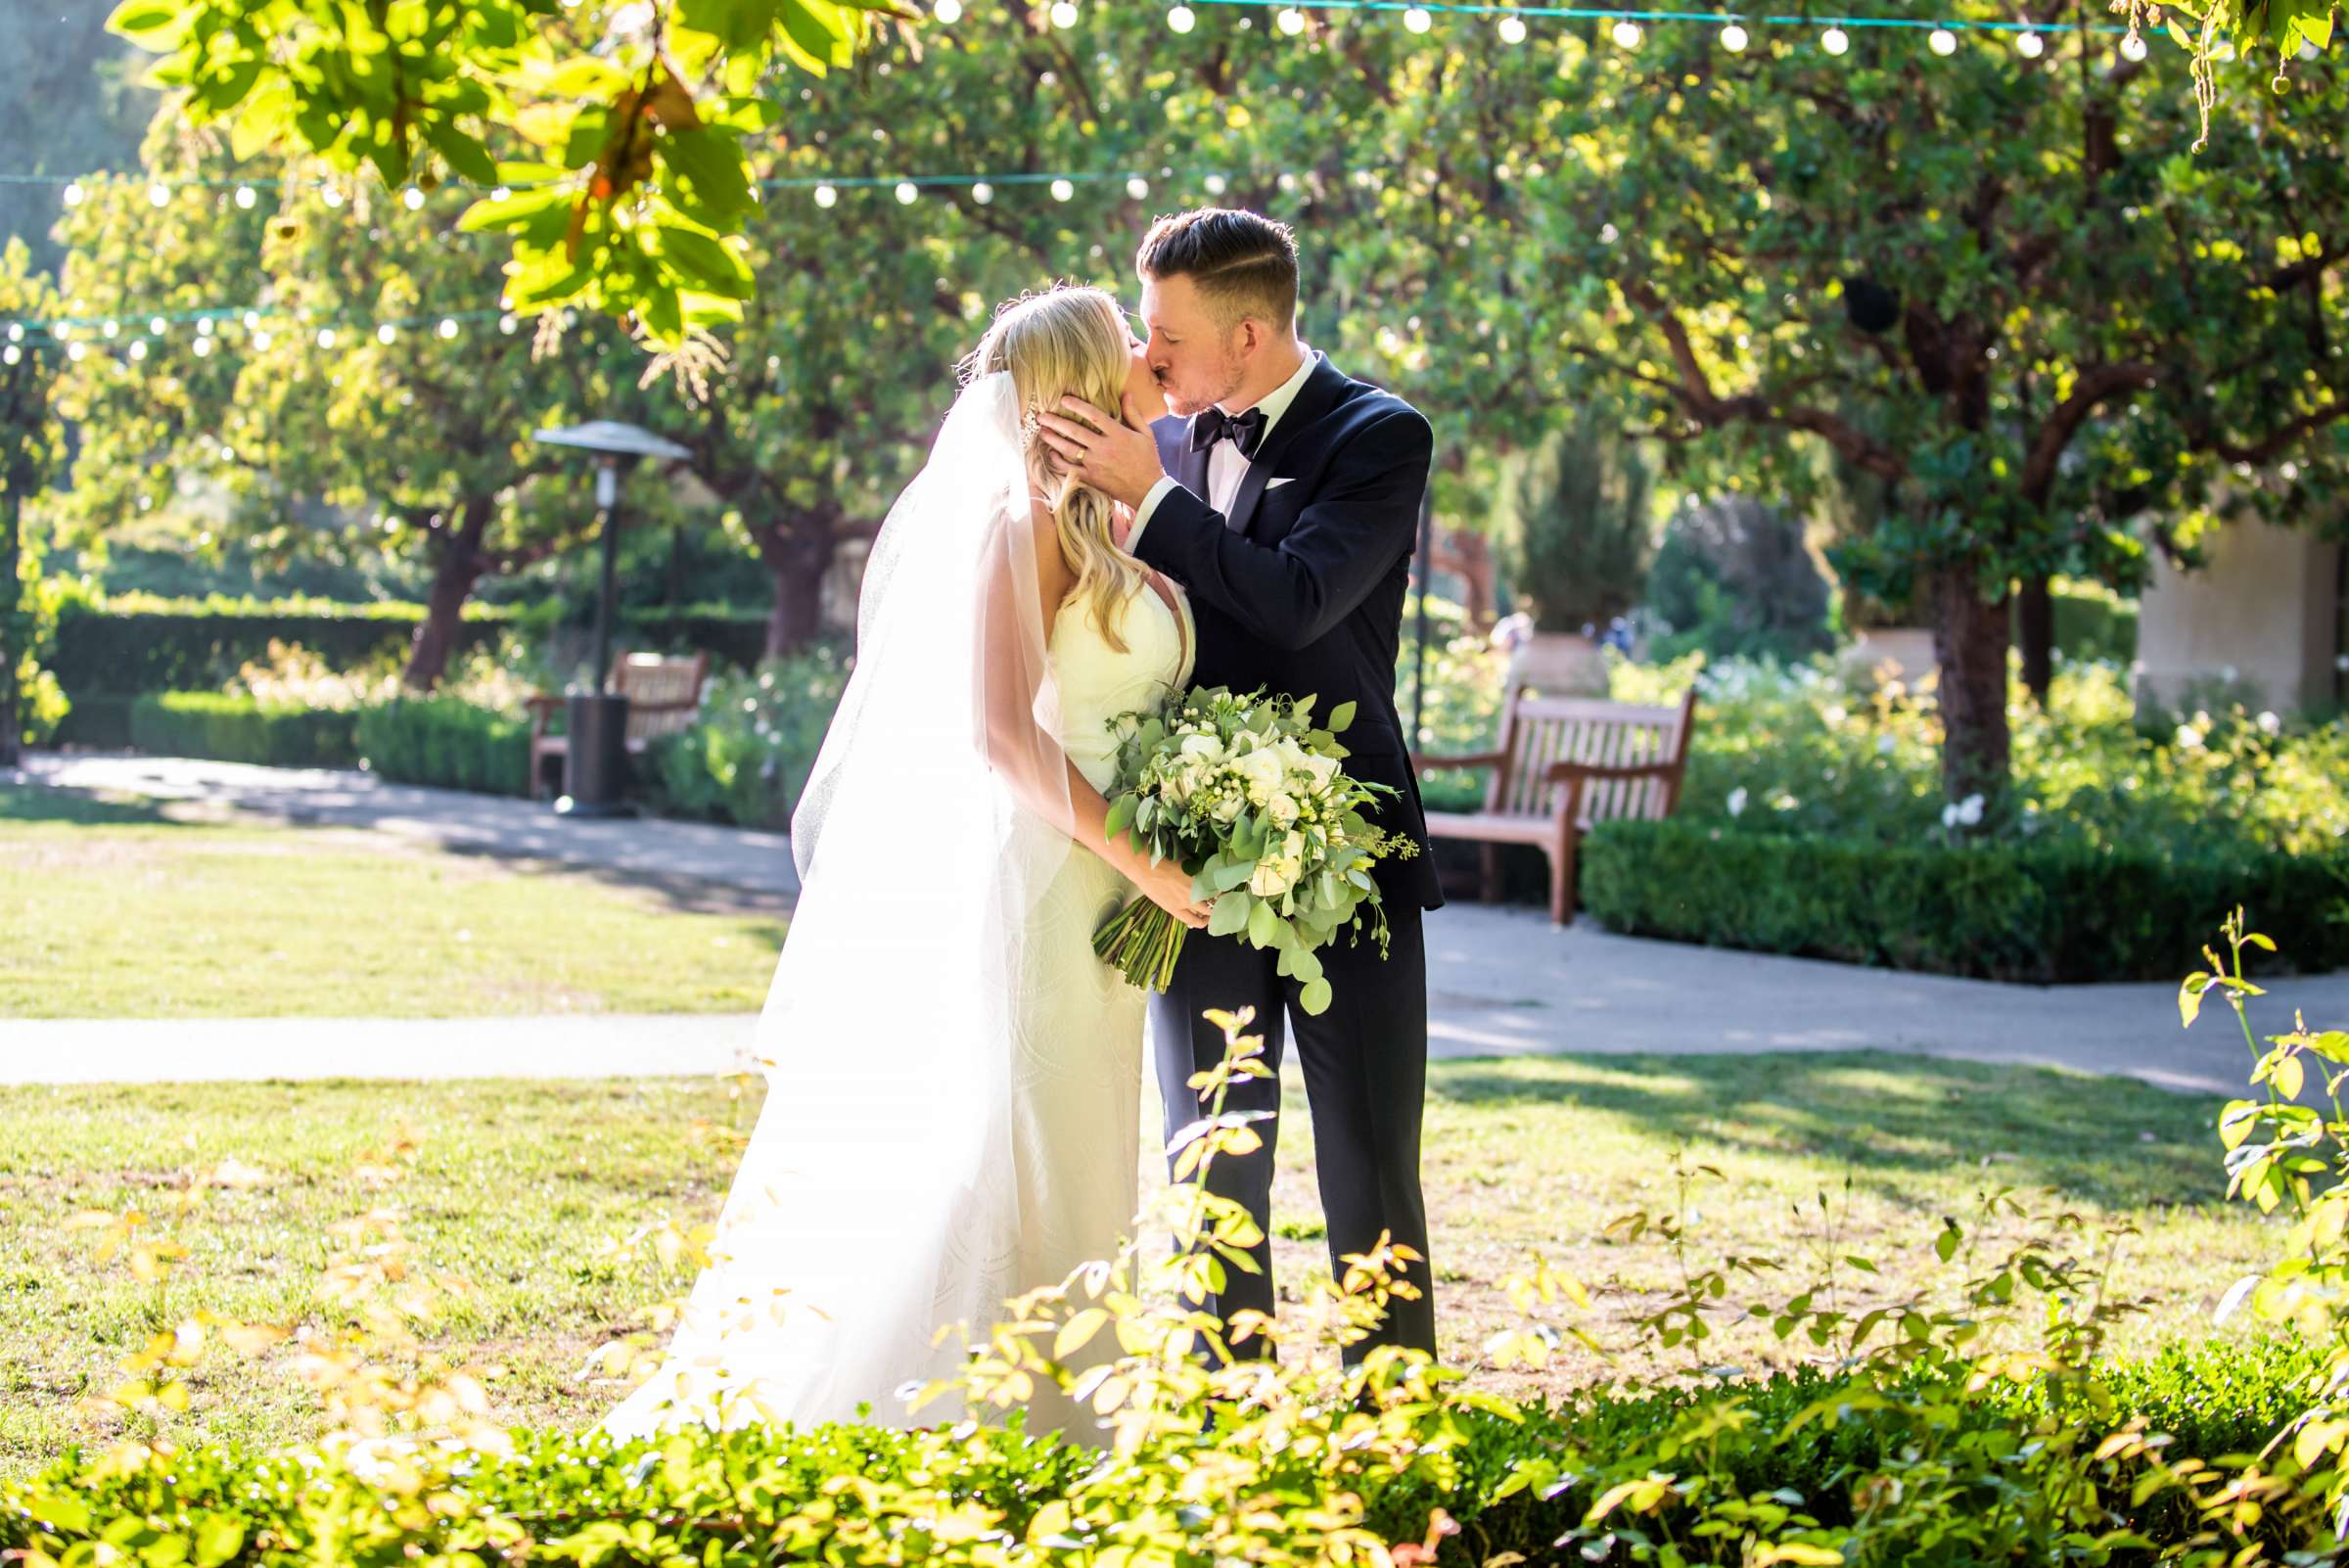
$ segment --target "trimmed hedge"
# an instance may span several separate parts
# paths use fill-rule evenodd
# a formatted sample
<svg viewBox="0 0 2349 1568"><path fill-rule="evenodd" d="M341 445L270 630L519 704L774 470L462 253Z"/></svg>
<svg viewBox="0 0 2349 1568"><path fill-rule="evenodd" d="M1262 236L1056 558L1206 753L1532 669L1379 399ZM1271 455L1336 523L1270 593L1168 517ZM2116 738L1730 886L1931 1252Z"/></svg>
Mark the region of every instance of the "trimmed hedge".
<svg viewBox="0 0 2349 1568"><path fill-rule="evenodd" d="M354 736L356 713L293 706L266 706L250 697L207 692L165 692L138 698L129 705L127 730L129 743L138 750L156 755L200 758L280 766L342 767L354 766L359 756Z"/></svg>
<svg viewBox="0 0 2349 1568"><path fill-rule="evenodd" d="M415 1481L379 1488L312 1460L214 1444L183 1446L150 1466L72 1450L24 1482L0 1484L0 1549L75 1563L99 1542L138 1550L140 1560L218 1564L498 1560L513 1566L655 1561L749 1566L775 1560L785 1519L835 1518L841 1534L799 1543L793 1560L921 1561L925 1544L889 1526L859 1553L848 1540L864 1489L922 1488L991 1510L1012 1542L1097 1463L1090 1451L985 1428L943 1450L920 1435L875 1427L829 1425L806 1428L759 1427L646 1446L552 1431L516 1433L512 1456L465 1455L430 1486L433 1507L419 1505ZM1852 1524L1855 1481L1911 1464L1922 1422L1960 1468L1953 1483L2018 1478L1973 1487L1964 1505L1993 1516L2028 1517L2034 1501L2011 1455L2045 1408L2044 1385L2000 1384L1970 1397L1947 1371L1905 1379L1889 1391L1934 1413L1888 1407L1865 1377L1811 1372L1689 1391L1624 1396L1597 1391L1561 1407L1528 1406L1521 1423L1471 1411L1451 1480L1361 1478L1364 1524L1390 1542L1416 1541L1439 1506L1460 1524L1442 1561L1472 1566L1512 1550L1535 1562L1631 1560L1630 1544L1603 1537L1560 1552L1598 1495L1630 1473L1702 1477L1714 1495L1778 1493L1831 1529ZM2213 1343L2103 1368L2097 1380L2114 1405L2089 1418L2114 1430L2138 1416L2170 1439L2168 1461L2256 1453L2298 1409L2311 1358L2280 1343ZM2173 1492L2142 1499L2108 1482L2097 1499L2111 1524L2176 1545L2197 1525ZM2274 1549L2322 1539L2324 1515L2306 1493L2277 1497L2249 1534ZM2122 1543L2093 1559L2050 1540L2024 1561L2151 1562L2155 1551ZM1171 1522L1157 1479L1136 1476L1128 1494L1134 1519ZM1692 1416L1735 1401L1744 1416L1712 1423L1698 1444L1679 1439ZM1795 1423L1807 1406L1848 1393L1837 1418ZM1263 1507L1326 1507L1325 1497L1270 1493ZM942 1537L942 1555L967 1562L982 1543ZM1522 1468L1557 1479L1502 1494L1502 1484ZM1903 1498L1879 1496L1880 1526L1898 1525ZM1112 1529L1098 1487L1087 1530ZM1959 1505L1926 1489L1913 1501L1922 1510Z"/></svg>
<svg viewBox="0 0 2349 1568"><path fill-rule="evenodd" d="M529 722L453 697L405 698L366 709L358 715L357 743L369 768L383 778L403 783L512 795L529 794Z"/></svg>
<svg viewBox="0 0 2349 1568"><path fill-rule="evenodd" d="M1729 830L1684 821L1601 823L1583 842L1580 878L1584 905L1613 932L1953 975L2042 984L2171 979L2198 964L2199 938L2239 904L2309 972L2349 963L2349 853L2300 856L2247 851L2193 860L2074 844L1891 847L1864 842Z"/></svg>
<svg viewBox="0 0 2349 1568"><path fill-rule="evenodd" d="M345 605L322 601L115 601L69 599L61 607L55 654L50 666L68 693L216 690L235 677L245 664L266 658L271 640L300 644L338 670L399 654L409 645L424 609L414 604ZM511 612L476 606L467 614L460 649L492 643Z"/></svg>
<svg viewBox="0 0 2349 1568"><path fill-rule="evenodd" d="M69 597L60 608L55 653L45 664L75 703L85 694L220 689L248 663L266 659L271 640L299 644L338 670L403 656L423 616L423 606L412 603L345 604L314 600L161 600L134 597L111 601ZM744 669L755 667L763 652L766 619L762 612L688 606L679 610L652 609L623 613L618 634L622 645L708 653ZM521 623L525 614L509 606L468 605L457 651L493 646L500 632Z"/></svg>

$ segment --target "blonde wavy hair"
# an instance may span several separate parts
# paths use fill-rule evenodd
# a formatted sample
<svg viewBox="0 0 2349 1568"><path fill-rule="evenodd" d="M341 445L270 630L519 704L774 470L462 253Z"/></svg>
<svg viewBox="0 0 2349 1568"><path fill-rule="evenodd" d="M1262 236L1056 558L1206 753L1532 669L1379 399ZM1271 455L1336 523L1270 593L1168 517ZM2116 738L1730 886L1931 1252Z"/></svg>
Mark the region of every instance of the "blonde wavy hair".
<svg viewBox="0 0 2349 1568"><path fill-rule="evenodd" d="M1022 414L1026 465L1031 490L1049 506L1062 554L1077 577L1065 600L1083 600L1107 643L1122 653L1127 647L1118 629L1123 606L1147 585L1145 568L1116 544L1111 530L1112 501L1078 478L1053 471L1051 447L1035 436L1038 412L1059 412L1062 397L1073 394L1105 411L1119 410L1129 364L1129 338L1125 315L1113 296L1097 288L1063 285L1007 300L962 367L964 383L1000 370L1011 373Z"/></svg>

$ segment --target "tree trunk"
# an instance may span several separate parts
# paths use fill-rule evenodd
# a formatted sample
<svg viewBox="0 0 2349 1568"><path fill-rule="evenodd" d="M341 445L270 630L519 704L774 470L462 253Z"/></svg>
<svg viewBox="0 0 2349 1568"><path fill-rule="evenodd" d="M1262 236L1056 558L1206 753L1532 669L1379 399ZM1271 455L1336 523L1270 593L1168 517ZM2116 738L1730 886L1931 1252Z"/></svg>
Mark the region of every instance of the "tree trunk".
<svg viewBox="0 0 2349 1568"><path fill-rule="evenodd" d="M806 646L820 630L822 581L832 556L835 541L831 519L802 516L789 525L768 525L758 530L757 537L760 558L770 574L774 597L766 633L763 659L783 659Z"/></svg>
<svg viewBox="0 0 2349 1568"><path fill-rule="evenodd" d="M402 676L403 685L417 693L430 693L442 678L462 633L462 611L474 587L485 573L486 562L479 547L484 524L486 506L466 502L452 514L452 529L442 535L425 616L412 640L410 657Z"/></svg>
<svg viewBox="0 0 2349 1568"><path fill-rule="evenodd" d="M1975 574L1958 570L1933 573L1924 580L1934 615L1934 640L1939 669L1939 703L1944 730L1943 756L1945 791L1952 802L1979 794L1986 803L1997 803L2009 783L2010 736L2006 714L2007 661L2011 608L2006 596L1994 601L1983 599Z"/></svg>
<svg viewBox="0 0 2349 1568"><path fill-rule="evenodd" d="M2023 578L2017 599L2016 633L2021 654L2022 679L2034 698L2043 708L2048 704L2050 686L2053 644L2053 614L2050 580L2045 575Z"/></svg>

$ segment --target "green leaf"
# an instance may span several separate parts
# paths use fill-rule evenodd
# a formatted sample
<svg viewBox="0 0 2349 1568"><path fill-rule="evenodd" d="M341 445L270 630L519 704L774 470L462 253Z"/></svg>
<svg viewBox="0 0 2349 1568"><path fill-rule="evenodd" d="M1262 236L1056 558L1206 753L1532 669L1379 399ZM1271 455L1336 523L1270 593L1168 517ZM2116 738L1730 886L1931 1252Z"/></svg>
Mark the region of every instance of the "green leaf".
<svg viewBox="0 0 2349 1568"><path fill-rule="evenodd" d="M1256 901L1250 894L1239 890L1220 897L1213 905L1207 930L1211 936L1233 936L1250 926Z"/></svg>
<svg viewBox="0 0 2349 1568"><path fill-rule="evenodd" d="M522 228L547 213L554 213L552 235L540 244L560 239L573 194L561 185L548 185L511 192L503 198L484 197L475 202L460 217L456 227L463 232Z"/></svg>
<svg viewBox="0 0 2349 1568"><path fill-rule="evenodd" d="M1250 912L1247 930L1252 944L1260 949L1274 945L1281 923L1269 902L1258 899Z"/></svg>
<svg viewBox="0 0 2349 1568"><path fill-rule="evenodd" d="M238 1518L224 1514L210 1514L197 1528L194 1560L199 1568L217 1568L237 1555L245 1542L245 1526Z"/></svg>
<svg viewBox="0 0 2349 1568"><path fill-rule="evenodd" d="M654 229L660 240L660 255L689 282L724 299L748 299L753 291L753 280L749 267L716 241L695 230L665 224L655 224Z"/></svg>
<svg viewBox="0 0 2349 1568"><path fill-rule="evenodd" d="M1333 992L1330 984L1326 978L1315 978L1305 985L1300 991L1299 1005L1309 1016L1318 1016L1327 1010L1333 998Z"/></svg>
<svg viewBox="0 0 2349 1568"><path fill-rule="evenodd" d="M496 166L485 147L479 139L445 121L437 120L427 127L428 138L451 170L465 180L484 185L495 184L497 177Z"/></svg>
<svg viewBox="0 0 2349 1568"><path fill-rule="evenodd" d="M729 229L745 214L752 202L739 140L728 131L705 129L668 133L655 141L656 152L671 175L665 185L667 193L683 213L722 231Z"/></svg>
<svg viewBox="0 0 2349 1568"><path fill-rule="evenodd" d="M1219 894L1240 887L1250 881L1257 866L1253 859L1244 859L1216 869L1213 880L1214 890Z"/></svg>
<svg viewBox="0 0 2349 1568"><path fill-rule="evenodd" d="M159 53L176 48L194 13L190 8L161 0L127 0L108 20L107 28L145 49Z"/></svg>
<svg viewBox="0 0 2349 1568"><path fill-rule="evenodd" d="M1352 700L1340 704L1331 711L1328 720L1322 727L1334 734L1342 733L1350 727L1356 715L1358 704Z"/></svg>
<svg viewBox="0 0 2349 1568"><path fill-rule="evenodd" d="M1127 831L1132 824L1138 803L1137 797L1129 793L1121 795L1111 802L1105 818L1104 829L1104 838L1112 838Z"/></svg>

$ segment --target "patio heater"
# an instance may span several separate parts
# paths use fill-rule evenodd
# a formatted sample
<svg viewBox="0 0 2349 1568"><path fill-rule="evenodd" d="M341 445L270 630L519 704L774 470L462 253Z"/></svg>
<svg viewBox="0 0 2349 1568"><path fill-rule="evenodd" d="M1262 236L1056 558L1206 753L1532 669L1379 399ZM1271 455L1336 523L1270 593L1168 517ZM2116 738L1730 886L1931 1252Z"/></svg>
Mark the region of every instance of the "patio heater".
<svg viewBox="0 0 2349 1568"><path fill-rule="evenodd" d="M623 814L627 698L610 688L611 629L615 606L616 546L621 525L619 496L621 477L646 456L673 460L689 457L688 449L634 425L601 419L575 426L533 432L536 441L581 449L596 455L595 494L602 565L595 616L596 662L593 687L566 691L567 737L563 792L553 808L561 814L597 817Z"/></svg>

